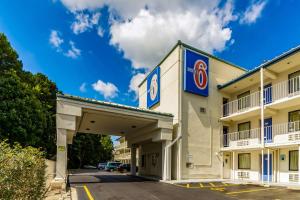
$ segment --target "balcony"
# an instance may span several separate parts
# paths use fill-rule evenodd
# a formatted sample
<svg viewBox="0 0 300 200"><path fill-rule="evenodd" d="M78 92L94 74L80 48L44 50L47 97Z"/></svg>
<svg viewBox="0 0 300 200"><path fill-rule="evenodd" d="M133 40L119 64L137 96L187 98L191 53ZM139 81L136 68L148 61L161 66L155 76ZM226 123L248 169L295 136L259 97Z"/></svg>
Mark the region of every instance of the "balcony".
<svg viewBox="0 0 300 200"><path fill-rule="evenodd" d="M260 128L258 128L254 129L236 132L225 134L223 134L223 147L224 151L226 149L232 150L235 149L254 148L259 148L261 143Z"/></svg>
<svg viewBox="0 0 300 200"><path fill-rule="evenodd" d="M265 127L265 136L266 146L288 145L295 144L300 144L300 121L297 121L293 122L289 122L278 124L272 125L274 126Z"/></svg>
<svg viewBox="0 0 300 200"><path fill-rule="evenodd" d="M293 106L300 105L300 76L298 76L278 83L268 87L264 87L264 104L267 109L266 109L265 113L271 113L275 110L282 109ZM258 115L259 115L260 103L260 92L258 91L247 96L243 97L222 105L222 115L221 120L224 121L234 120L232 121L241 120Z"/></svg>
<svg viewBox="0 0 300 200"><path fill-rule="evenodd" d="M264 142L266 147L278 146L300 144L300 121L293 122L288 122L264 127ZM251 148L259 148L261 143L261 132L260 128L253 129L244 131L236 132L225 134L223 134L222 141L222 149L225 150L246 149Z"/></svg>
<svg viewBox="0 0 300 200"><path fill-rule="evenodd" d="M282 82L275 84L274 85L264 89L264 92L265 100L267 100L266 105L267 108L277 109L281 109L297 105L300 105L300 76L298 76Z"/></svg>
<svg viewBox="0 0 300 200"><path fill-rule="evenodd" d="M260 93L259 91L249 95L235 100L222 105L222 111L223 111L221 120L225 121L234 120L241 120L249 117L254 116L259 114L260 102Z"/></svg>

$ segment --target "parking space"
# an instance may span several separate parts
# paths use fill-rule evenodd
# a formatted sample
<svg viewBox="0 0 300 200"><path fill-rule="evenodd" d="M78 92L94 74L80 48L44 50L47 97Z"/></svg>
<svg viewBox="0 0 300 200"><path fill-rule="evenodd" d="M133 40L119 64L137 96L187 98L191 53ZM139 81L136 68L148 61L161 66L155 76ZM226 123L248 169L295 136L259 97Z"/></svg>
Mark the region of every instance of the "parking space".
<svg viewBox="0 0 300 200"><path fill-rule="evenodd" d="M259 199L264 200L268 199L277 200L296 200L300 199L300 191L295 190L291 190L284 187L266 187L257 185L243 184L235 184L223 182L207 182L203 183L194 183L174 184L178 187L193 190L208 190L218 192L235 199L247 200L254 199Z"/></svg>

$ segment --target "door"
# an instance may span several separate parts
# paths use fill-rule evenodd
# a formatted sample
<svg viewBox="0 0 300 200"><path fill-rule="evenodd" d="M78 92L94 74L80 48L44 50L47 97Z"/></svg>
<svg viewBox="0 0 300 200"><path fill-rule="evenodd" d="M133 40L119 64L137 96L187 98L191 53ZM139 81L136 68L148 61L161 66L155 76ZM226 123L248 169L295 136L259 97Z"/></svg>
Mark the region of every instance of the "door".
<svg viewBox="0 0 300 200"><path fill-rule="evenodd" d="M229 103L228 105L229 100L227 98L223 98L223 117L230 115L229 114Z"/></svg>
<svg viewBox="0 0 300 200"><path fill-rule="evenodd" d="M229 127L225 126L223 126L223 147L228 147L229 145L229 138L228 134L229 130Z"/></svg>
<svg viewBox="0 0 300 200"><path fill-rule="evenodd" d="M223 154L224 158L223 156L223 178L226 179L230 179L231 177L231 157L230 153L227 152Z"/></svg>
<svg viewBox="0 0 300 200"><path fill-rule="evenodd" d="M264 88L264 104L268 104L272 102L272 84L267 84L269 85L265 85Z"/></svg>
<svg viewBox="0 0 300 200"><path fill-rule="evenodd" d="M264 154L264 158L263 161L264 159L263 168L263 181L268 181L268 154ZM272 159L272 154L269 155L270 157L269 169L270 181L272 181L272 162L273 164Z"/></svg>
<svg viewBox="0 0 300 200"><path fill-rule="evenodd" d="M271 143L272 141L272 118L268 118L264 120L264 142L267 143Z"/></svg>

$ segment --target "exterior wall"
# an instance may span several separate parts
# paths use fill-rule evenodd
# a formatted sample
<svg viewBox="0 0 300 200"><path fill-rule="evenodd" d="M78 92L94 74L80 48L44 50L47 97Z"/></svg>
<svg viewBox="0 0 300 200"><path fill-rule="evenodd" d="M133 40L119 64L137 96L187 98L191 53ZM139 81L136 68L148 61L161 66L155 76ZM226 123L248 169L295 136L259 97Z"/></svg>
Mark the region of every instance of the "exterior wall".
<svg viewBox="0 0 300 200"><path fill-rule="evenodd" d="M298 174L298 171L290 171L289 168L289 151L292 150L298 150L298 148L296 147L291 147L289 148L280 149L279 151L279 155L284 155L285 157L285 159L283 160L279 160L279 167L278 182L287 183L289 183L289 174ZM293 182L295 181L290 181Z"/></svg>
<svg viewBox="0 0 300 200"><path fill-rule="evenodd" d="M174 49L164 61L159 65L161 70L160 75L160 102L150 109L161 112L172 113L174 116L174 124L178 123L179 109L179 66L180 61L179 54L179 46ZM147 108L147 82L146 80L139 86L139 107L143 108Z"/></svg>
<svg viewBox="0 0 300 200"><path fill-rule="evenodd" d="M162 177L162 147L161 143L157 142L151 142L153 143L142 144L139 149L141 158L138 160L139 167L138 171L140 175L152 176L157 177ZM142 158L143 156L145 160L144 165L142 165Z"/></svg>
<svg viewBox="0 0 300 200"><path fill-rule="evenodd" d="M129 164L131 159L131 153L130 148L127 147L127 142L124 137L123 137L119 139L118 143L115 147L114 154L114 159L115 161L119 161L123 163Z"/></svg>
<svg viewBox="0 0 300 200"><path fill-rule="evenodd" d="M234 158L235 159L234 163L234 176L235 180L257 181L259 181L261 180L261 151L253 150L255 151L242 151L244 152L238 151L236 152ZM239 169L238 166L238 154L240 154L241 153L250 153L251 161L251 168L249 169Z"/></svg>
<svg viewBox="0 0 300 200"><path fill-rule="evenodd" d="M221 112L222 96L217 89L217 85L222 84L244 73L241 69L236 68L213 58L209 57L209 97L204 97L186 92L182 92L182 156L181 161L182 175L182 179L199 178L220 178L222 169L222 161L218 153L220 150L220 130L221 124L219 123L219 119ZM200 107L206 108L206 113L200 113ZM184 77L181 73L180 78Z"/></svg>

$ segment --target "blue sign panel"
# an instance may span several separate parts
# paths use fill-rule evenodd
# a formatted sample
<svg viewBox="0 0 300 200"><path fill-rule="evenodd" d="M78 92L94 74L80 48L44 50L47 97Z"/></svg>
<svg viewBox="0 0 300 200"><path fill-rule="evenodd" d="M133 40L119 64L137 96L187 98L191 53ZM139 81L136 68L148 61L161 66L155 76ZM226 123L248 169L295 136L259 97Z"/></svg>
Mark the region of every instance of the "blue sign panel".
<svg viewBox="0 0 300 200"><path fill-rule="evenodd" d="M201 55L190 50L186 49L185 51L184 68L184 91L185 91L203 96L207 97L209 94L209 61L208 57Z"/></svg>
<svg viewBox="0 0 300 200"><path fill-rule="evenodd" d="M158 67L153 71L151 72L147 78L147 108L150 108L156 104L160 101L160 67Z"/></svg>

